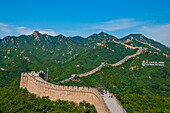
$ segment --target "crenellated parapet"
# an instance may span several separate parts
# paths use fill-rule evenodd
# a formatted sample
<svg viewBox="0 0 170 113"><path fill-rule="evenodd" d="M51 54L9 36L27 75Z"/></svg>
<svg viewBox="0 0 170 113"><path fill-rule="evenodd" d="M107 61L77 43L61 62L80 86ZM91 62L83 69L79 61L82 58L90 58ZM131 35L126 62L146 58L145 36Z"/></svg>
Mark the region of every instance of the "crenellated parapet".
<svg viewBox="0 0 170 113"><path fill-rule="evenodd" d="M83 101L84 100L89 103L94 105L98 113L109 113L109 109L107 108L106 104L98 91L94 88L71 86L67 86L55 85L47 82L40 77L39 76L40 72L36 73L37 72L30 72L28 73L21 73L20 89L21 88L25 88L31 93L33 93L40 97L49 96L49 99L53 101L56 101L57 99L64 100L72 101L76 103L77 104Z"/></svg>

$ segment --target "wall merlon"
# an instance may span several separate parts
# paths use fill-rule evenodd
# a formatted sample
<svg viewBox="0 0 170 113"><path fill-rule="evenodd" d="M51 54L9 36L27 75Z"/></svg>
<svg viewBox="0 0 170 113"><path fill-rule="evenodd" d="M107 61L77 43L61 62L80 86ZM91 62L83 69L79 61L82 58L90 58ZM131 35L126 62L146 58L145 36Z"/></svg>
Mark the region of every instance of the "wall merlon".
<svg viewBox="0 0 170 113"><path fill-rule="evenodd" d="M64 86L63 89L64 90L68 90L68 86Z"/></svg>
<svg viewBox="0 0 170 113"><path fill-rule="evenodd" d="M71 90L74 88L72 86L68 86L68 89Z"/></svg>
<svg viewBox="0 0 170 113"><path fill-rule="evenodd" d="M58 89L61 89L59 90L63 89L63 86L58 86Z"/></svg>
<svg viewBox="0 0 170 113"><path fill-rule="evenodd" d="M48 87L48 83L45 83L44 86L47 87Z"/></svg>
<svg viewBox="0 0 170 113"><path fill-rule="evenodd" d="M78 91L80 89L76 86L74 86L73 90Z"/></svg>
<svg viewBox="0 0 170 113"><path fill-rule="evenodd" d="M22 76L25 74L22 72L21 75Z"/></svg>
<svg viewBox="0 0 170 113"><path fill-rule="evenodd" d="M50 87L52 87L52 84L49 84Z"/></svg>
<svg viewBox="0 0 170 113"><path fill-rule="evenodd" d="M56 88L56 85L52 84L52 88Z"/></svg>
<svg viewBox="0 0 170 113"><path fill-rule="evenodd" d="M80 92L81 91L84 91L84 88L83 87L79 87Z"/></svg>
<svg viewBox="0 0 170 113"><path fill-rule="evenodd" d="M44 82L40 82L41 85L44 86Z"/></svg>
<svg viewBox="0 0 170 113"><path fill-rule="evenodd" d="M55 88L60 89L60 86L58 85L55 86L57 87Z"/></svg>
<svg viewBox="0 0 170 113"><path fill-rule="evenodd" d="M88 87L84 87L84 91L89 91L89 88Z"/></svg>

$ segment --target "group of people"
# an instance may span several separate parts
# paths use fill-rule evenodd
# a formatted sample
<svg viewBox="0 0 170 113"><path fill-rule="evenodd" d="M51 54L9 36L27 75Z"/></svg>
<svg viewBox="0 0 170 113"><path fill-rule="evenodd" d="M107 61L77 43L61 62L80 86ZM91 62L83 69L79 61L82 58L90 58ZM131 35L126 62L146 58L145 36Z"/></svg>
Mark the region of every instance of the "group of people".
<svg viewBox="0 0 170 113"><path fill-rule="evenodd" d="M110 97L113 98L113 93L110 93L108 89L104 89L103 91L106 96L107 94L110 99Z"/></svg>

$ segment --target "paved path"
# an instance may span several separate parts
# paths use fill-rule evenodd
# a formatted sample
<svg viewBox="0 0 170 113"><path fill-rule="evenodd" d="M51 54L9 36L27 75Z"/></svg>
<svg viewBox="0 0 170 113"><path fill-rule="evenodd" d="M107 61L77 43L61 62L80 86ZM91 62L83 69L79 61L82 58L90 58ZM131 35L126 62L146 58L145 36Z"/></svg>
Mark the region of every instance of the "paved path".
<svg viewBox="0 0 170 113"><path fill-rule="evenodd" d="M111 98L110 98L106 95L102 95L103 98L105 102L111 113L127 113L120 104L115 97Z"/></svg>
<svg viewBox="0 0 170 113"><path fill-rule="evenodd" d="M71 77L64 80L60 81L62 83L66 82L74 78L76 76L71 76Z"/></svg>
<svg viewBox="0 0 170 113"><path fill-rule="evenodd" d="M39 81L44 82L44 80L40 77L35 76L35 79Z"/></svg>

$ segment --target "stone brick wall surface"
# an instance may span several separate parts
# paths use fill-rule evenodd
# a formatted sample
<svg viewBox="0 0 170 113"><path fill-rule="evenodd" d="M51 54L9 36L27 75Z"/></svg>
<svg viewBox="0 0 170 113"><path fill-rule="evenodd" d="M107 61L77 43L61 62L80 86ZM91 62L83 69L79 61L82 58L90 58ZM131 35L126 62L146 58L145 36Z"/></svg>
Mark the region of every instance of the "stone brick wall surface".
<svg viewBox="0 0 170 113"><path fill-rule="evenodd" d="M72 101L76 103L77 104L83 101L84 100L89 103L94 105L98 113L108 113L110 112L106 105L105 101L103 99L100 94L95 88L81 87L65 86L55 85L47 82L42 79L37 75L40 73L31 72L29 73L21 73L20 89L21 88L25 88L31 93L33 93L40 97L49 96L49 99L53 101L56 101L57 99L64 100ZM37 78L38 77L40 78Z"/></svg>

